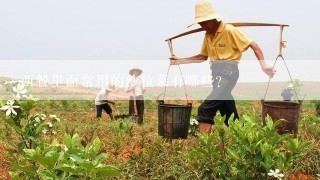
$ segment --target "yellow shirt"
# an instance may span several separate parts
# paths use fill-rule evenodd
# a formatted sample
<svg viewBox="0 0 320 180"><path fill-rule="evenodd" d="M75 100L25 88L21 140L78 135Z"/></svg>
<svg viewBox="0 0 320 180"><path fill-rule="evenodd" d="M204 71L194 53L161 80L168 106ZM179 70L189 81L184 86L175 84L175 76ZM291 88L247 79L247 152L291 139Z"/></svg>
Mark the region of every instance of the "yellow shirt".
<svg viewBox="0 0 320 180"><path fill-rule="evenodd" d="M207 56L212 60L240 60L243 52L248 48L252 41L252 40L247 37L233 26L230 24L225 24L221 22L216 33L212 39L210 35L211 34L207 33L206 32L202 46L201 53L201 55Z"/></svg>

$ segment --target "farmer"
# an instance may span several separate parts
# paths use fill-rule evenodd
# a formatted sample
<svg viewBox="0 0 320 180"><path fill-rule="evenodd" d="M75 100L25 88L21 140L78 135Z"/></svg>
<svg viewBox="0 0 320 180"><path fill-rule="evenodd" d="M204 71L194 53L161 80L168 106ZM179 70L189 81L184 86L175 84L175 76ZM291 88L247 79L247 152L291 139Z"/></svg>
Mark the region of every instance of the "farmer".
<svg viewBox="0 0 320 180"><path fill-rule="evenodd" d="M144 108L144 98L143 94L144 94L146 90L144 87L142 79L140 76L141 75L143 71L140 69L135 67L129 70L129 74L131 75L126 86L125 91L130 94L129 105L129 115L133 115L138 115L139 120L139 124L143 122ZM136 102L136 107L135 107L134 106L134 99ZM135 114L135 110L134 107L137 111L136 114Z"/></svg>
<svg viewBox="0 0 320 180"><path fill-rule="evenodd" d="M294 84L290 84L286 87L288 88L286 88L282 91L281 96L282 96L284 101L291 101L291 99L293 95L292 91L293 85Z"/></svg>
<svg viewBox="0 0 320 180"><path fill-rule="evenodd" d="M114 105L115 103L111 101L107 100L110 92L115 91L115 85L111 84L108 84L108 85L100 90L95 99L95 103L97 111L97 118L101 118L102 114L102 110L103 110L110 116L111 120L114 120L113 113L112 115L112 110L108 103L110 103Z"/></svg>
<svg viewBox="0 0 320 180"><path fill-rule="evenodd" d="M268 76L273 77L276 71L273 67L267 65L264 59L263 53L257 44L239 31L233 26L229 24L225 24L217 19L221 17L221 16L215 13L209 0L198 2L195 6L195 20L193 24L198 23L206 32L202 45L202 48L200 54L190 57L183 58L175 56L170 57L170 63L174 65L178 64L197 63L203 62L210 58L211 60L212 80L213 90L203 103L202 103L198 109L198 114L199 128L201 133L210 134L212 127L214 123L213 119L219 109L222 116L226 116L225 123L228 127L228 120L231 115L234 114L234 120L239 118L235 104L235 102L231 92L237 82L239 75L238 64L243 52L250 48L254 51L255 55L259 61L262 71L266 73Z"/></svg>

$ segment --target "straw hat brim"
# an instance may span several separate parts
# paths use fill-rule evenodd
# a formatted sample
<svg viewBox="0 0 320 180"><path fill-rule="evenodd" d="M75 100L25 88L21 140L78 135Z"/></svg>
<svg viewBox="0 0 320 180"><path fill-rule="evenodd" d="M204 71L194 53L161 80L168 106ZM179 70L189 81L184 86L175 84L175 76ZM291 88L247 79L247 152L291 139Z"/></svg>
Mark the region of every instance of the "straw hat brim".
<svg viewBox="0 0 320 180"><path fill-rule="evenodd" d="M206 21L215 19L225 17L217 14L210 14L210 15L200 18L198 18L190 25L186 27L188 28L194 25L195 24Z"/></svg>
<svg viewBox="0 0 320 180"><path fill-rule="evenodd" d="M133 75L133 71L136 70L138 71L138 75L137 76L141 75L143 71L141 69L137 68L132 68L134 69L130 69L129 73L132 77Z"/></svg>
<svg viewBox="0 0 320 180"><path fill-rule="evenodd" d="M116 88L112 86L106 86L105 89L106 90L110 92L112 92L116 90Z"/></svg>

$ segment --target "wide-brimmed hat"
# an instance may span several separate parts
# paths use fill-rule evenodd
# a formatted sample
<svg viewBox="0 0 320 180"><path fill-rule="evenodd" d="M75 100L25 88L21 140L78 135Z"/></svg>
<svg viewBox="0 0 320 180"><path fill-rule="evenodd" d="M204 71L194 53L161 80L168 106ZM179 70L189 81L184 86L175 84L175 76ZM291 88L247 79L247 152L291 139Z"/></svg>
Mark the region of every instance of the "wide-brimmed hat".
<svg viewBox="0 0 320 180"><path fill-rule="evenodd" d="M132 77L133 76L133 72L134 70L138 71L138 75L137 76L141 75L143 71L140 69L136 67L135 67L131 69L130 68L129 73Z"/></svg>
<svg viewBox="0 0 320 180"><path fill-rule="evenodd" d="M198 23L206 21L223 17L222 15L216 14L209 0L205 0L201 2L195 4L195 18L194 22L190 25L187 27L189 27L197 23Z"/></svg>
<svg viewBox="0 0 320 180"><path fill-rule="evenodd" d="M292 85L291 83L287 85L287 88L291 88L289 89L293 88L293 83Z"/></svg>
<svg viewBox="0 0 320 180"><path fill-rule="evenodd" d="M116 90L116 88L114 84L108 84L107 86L106 84L105 90L106 90L111 92Z"/></svg>

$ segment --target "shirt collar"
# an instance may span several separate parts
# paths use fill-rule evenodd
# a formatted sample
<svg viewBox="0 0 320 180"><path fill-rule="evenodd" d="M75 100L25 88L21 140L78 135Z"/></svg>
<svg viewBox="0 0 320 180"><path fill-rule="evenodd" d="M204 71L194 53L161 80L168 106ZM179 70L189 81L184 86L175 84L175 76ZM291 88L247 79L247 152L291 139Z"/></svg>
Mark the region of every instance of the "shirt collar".
<svg viewBox="0 0 320 180"><path fill-rule="evenodd" d="M220 33L225 29L225 24L221 21L219 26L217 32Z"/></svg>

